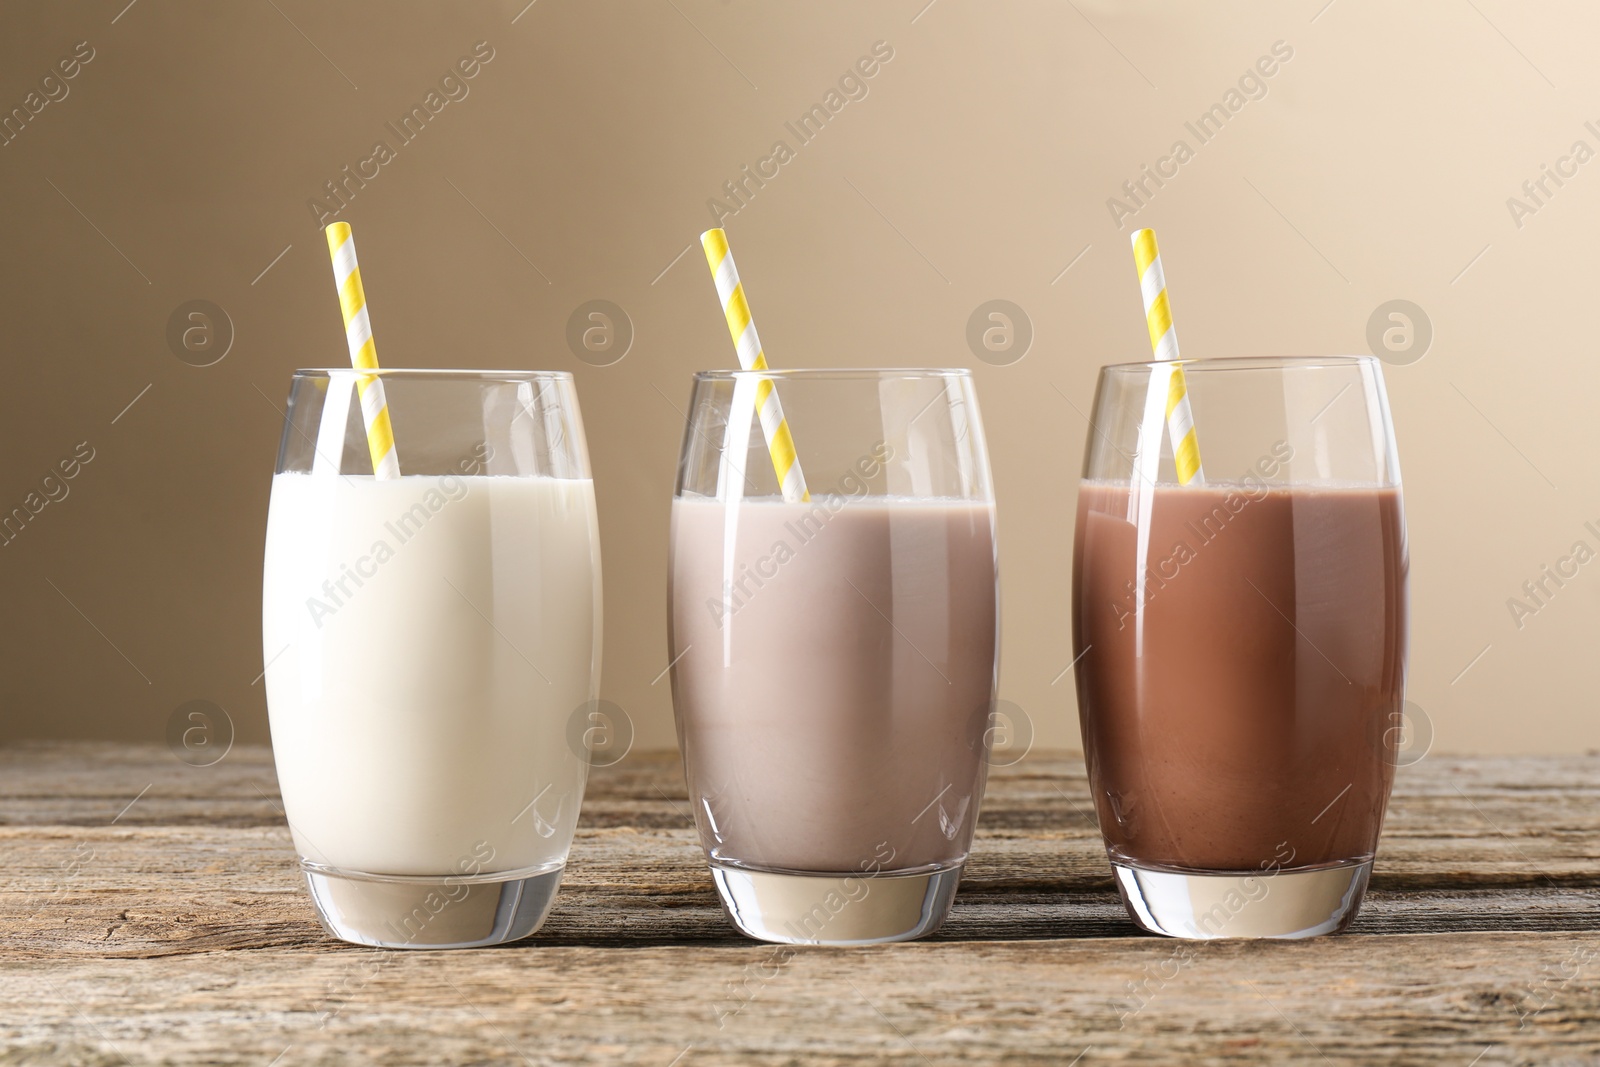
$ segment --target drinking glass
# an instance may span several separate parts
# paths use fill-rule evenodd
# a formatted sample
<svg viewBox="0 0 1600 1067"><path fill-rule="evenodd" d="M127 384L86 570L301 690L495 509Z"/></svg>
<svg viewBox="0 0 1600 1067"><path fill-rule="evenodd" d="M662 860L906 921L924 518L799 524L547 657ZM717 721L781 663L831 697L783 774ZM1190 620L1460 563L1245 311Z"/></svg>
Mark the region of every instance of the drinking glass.
<svg viewBox="0 0 1600 1067"><path fill-rule="evenodd" d="M1079 496L1074 561L1073 625L1080 720L1090 783L1117 884L1132 919L1146 930L1185 938L1304 937L1340 931L1354 919L1366 888L1392 782L1405 679L1408 557L1398 460L1383 380L1377 360L1365 356L1225 359L1107 366L1100 372ZM1187 485L1178 484L1166 417L1171 375L1182 365L1204 474Z"/></svg>
<svg viewBox="0 0 1600 1067"><path fill-rule="evenodd" d="M595 698L600 660L600 567L593 487L572 377L551 371L301 370L293 378L271 497L265 549L263 640L270 725L284 808L317 914L330 933L349 942L397 948L466 947L528 936L544 921L560 883L586 779L587 751L568 742L570 722ZM356 388L360 375L382 378L402 476L375 479Z"/></svg>
<svg viewBox="0 0 1600 1067"><path fill-rule="evenodd" d="M971 842L986 777L987 728L996 686L998 595L994 505L986 450L972 379L965 370L704 371L695 378L672 514L669 606L674 706L691 803L718 892L732 923L752 938L785 943L864 944L917 938L937 928L949 910ZM810 499L784 499L762 425L774 425L773 397L781 400Z"/></svg>

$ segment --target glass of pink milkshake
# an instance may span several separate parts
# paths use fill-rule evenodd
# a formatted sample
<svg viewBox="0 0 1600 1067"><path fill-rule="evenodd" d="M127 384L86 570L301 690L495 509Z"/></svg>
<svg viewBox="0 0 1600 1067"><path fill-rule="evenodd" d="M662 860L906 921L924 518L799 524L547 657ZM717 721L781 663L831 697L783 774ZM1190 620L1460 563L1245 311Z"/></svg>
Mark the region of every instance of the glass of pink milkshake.
<svg viewBox="0 0 1600 1067"><path fill-rule="evenodd" d="M696 375L672 515L669 605L674 703L690 798L719 895L732 922L750 937L782 943L867 944L920 937L939 927L949 910L971 842L986 777L987 731L997 680L998 594L993 492L973 381L966 370L711 371ZM799 469L780 480L769 437L785 416Z"/></svg>

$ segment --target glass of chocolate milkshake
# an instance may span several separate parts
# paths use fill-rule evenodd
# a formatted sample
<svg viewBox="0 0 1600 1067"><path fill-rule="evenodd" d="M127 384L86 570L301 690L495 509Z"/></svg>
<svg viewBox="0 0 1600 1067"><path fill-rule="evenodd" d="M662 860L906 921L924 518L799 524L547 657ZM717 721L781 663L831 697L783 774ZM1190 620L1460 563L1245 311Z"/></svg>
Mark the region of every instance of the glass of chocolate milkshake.
<svg viewBox="0 0 1600 1067"><path fill-rule="evenodd" d="M1146 930L1185 938L1304 937L1340 931L1354 919L1367 884L1392 781L1405 678L1408 559L1399 467L1383 379L1376 359L1362 356L1228 359L1108 366L1100 373L1077 512L1073 619L1080 717L1087 767L1104 839L1128 913ZM1203 470L1187 484L1178 484L1166 415L1170 378L1182 366Z"/></svg>
<svg viewBox="0 0 1600 1067"><path fill-rule="evenodd" d="M851 945L912 939L936 930L949 910L972 839L986 777L987 731L996 687L998 599L994 504L987 455L972 379L966 370L712 371L696 375L671 519L669 610L673 697L689 795L716 886L731 922L750 937L781 943Z"/></svg>

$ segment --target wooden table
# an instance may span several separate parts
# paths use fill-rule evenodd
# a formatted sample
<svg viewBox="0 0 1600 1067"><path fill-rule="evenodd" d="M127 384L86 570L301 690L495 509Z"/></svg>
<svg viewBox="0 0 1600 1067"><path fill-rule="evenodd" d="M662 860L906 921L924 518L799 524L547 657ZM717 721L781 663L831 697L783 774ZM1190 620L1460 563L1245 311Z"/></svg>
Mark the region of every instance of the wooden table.
<svg viewBox="0 0 1600 1067"><path fill-rule="evenodd" d="M1483 760L1433 756L1401 771L1367 905L1349 934L1301 942L1184 943L1137 934L1116 900L1077 755L1041 752L993 776L970 864L951 919L931 941L865 949L801 949L789 960L735 934L722 917L692 829L675 754L638 754L595 774L561 895L543 932L518 946L470 952L383 952L333 942L319 929L295 866L268 750L240 746L213 768L188 768L160 747L31 744L0 748L0 1064L223 1063L227 1064L414 1063L834 1064L1319 1062L1492 1064L1600 1061L1600 757Z"/></svg>

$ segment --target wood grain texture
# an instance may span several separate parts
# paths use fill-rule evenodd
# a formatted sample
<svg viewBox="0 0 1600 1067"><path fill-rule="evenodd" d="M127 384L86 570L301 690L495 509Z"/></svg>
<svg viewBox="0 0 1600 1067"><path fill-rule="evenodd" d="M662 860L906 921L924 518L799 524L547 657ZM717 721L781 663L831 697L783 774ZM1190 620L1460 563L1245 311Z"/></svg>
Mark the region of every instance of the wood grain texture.
<svg viewBox="0 0 1600 1067"><path fill-rule="evenodd" d="M1138 935L1112 890L1079 756L1040 752L992 777L972 858L951 921L929 942L869 949L784 949L743 940L723 920L693 831L675 754L642 753L595 773L560 898L540 935L519 945L477 952L382 952L339 944L320 931L297 873L267 750L239 747L213 768L188 768L160 747L32 744L0 748L0 1064L49 1063L463 1063L970 1063L1175 1062L1600 1063L1600 758L1430 759L1400 772L1368 903L1351 934L1304 943L1186 943Z"/></svg>

